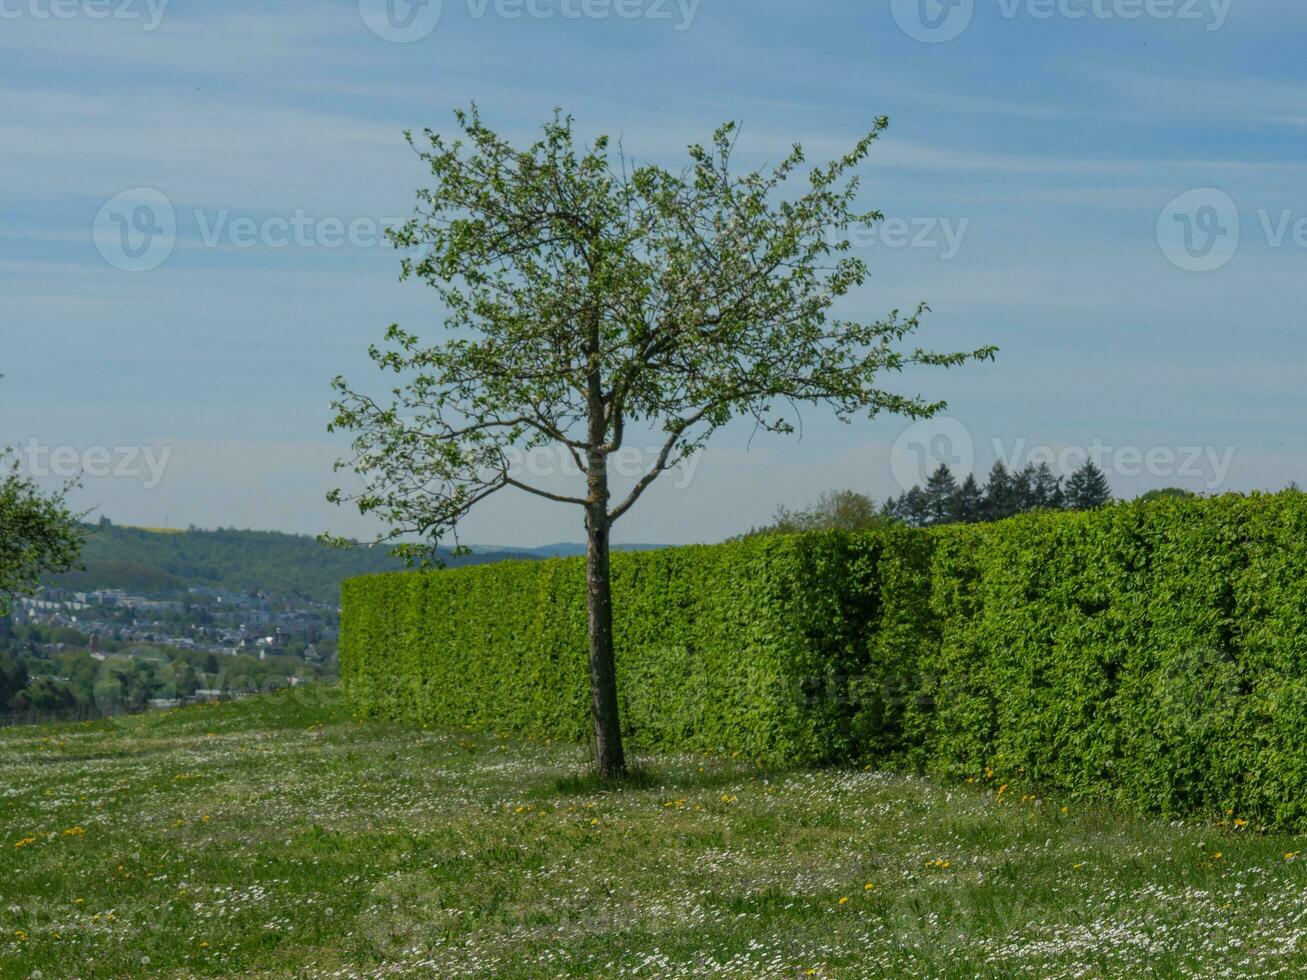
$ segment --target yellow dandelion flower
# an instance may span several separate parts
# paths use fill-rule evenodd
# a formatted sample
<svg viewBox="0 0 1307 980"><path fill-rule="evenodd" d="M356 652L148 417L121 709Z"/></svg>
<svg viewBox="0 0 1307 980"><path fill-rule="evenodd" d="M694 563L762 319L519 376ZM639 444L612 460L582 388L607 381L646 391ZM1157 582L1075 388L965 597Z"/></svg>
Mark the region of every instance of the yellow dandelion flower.
<svg viewBox="0 0 1307 980"><path fill-rule="evenodd" d="M846 896L842 896L839 900L838 904L842 905L846 905L851 900Z"/></svg>

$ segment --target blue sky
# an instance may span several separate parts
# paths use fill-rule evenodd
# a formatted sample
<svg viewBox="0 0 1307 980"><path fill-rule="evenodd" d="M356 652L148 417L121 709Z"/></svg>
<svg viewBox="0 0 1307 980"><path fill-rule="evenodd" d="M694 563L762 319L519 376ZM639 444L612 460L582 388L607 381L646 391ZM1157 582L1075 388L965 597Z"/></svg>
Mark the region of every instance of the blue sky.
<svg viewBox="0 0 1307 980"><path fill-rule="evenodd" d="M672 165L723 120L741 121L740 164L766 165L800 140L814 162L844 151L883 112L892 126L863 169L863 201L895 220L862 243L873 277L844 310L869 318L924 300L933 306L919 339L941 349L1001 345L996 364L902 377L900 388L949 400L948 419L916 428L890 416L843 426L816 410L805 413L802 439L751 438L747 426L725 430L692 472L664 480L618 526L617 541L716 541L836 487L888 496L939 457L985 471L996 457L1074 462L1093 452L1121 495L1170 484L1211 492L1307 483L1307 402L1301 392L1307 257L1307 79L1301 70L1307 6L1293 0L871 0L859 3L698 0L452 0L413 11L418 39L389 41L380 0L272 4L126 0L0 0L0 352L0 435L48 483L72 461L88 473L76 502L123 523L250 527L370 535L376 527L323 501L342 442L326 433L331 377L370 383L366 349L392 321L438 338L441 318L428 289L397 281L397 254L370 241L370 230L407 213L426 176L401 137L404 128L449 128L452 109L476 99L490 124L525 140L556 105L574 114L581 132L620 135L631 155ZM579 516L570 509L506 493L466 522L466 541L533 544L580 538ZM176 219L175 245L155 269L125 272L113 214L134 216L145 195L162 195Z"/></svg>

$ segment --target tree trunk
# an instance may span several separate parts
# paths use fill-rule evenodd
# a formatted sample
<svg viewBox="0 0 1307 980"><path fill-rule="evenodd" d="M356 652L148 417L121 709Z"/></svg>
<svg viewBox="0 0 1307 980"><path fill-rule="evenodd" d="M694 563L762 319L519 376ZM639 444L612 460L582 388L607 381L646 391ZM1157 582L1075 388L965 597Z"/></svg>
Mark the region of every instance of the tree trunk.
<svg viewBox="0 0 1307 980"><path fill-rule="evenodd" d="M609 547L609 530L605 503L601 512L592 511L587 517L588 544L587 549L587 600L589 659L591 682L591 701L597 766L602 779L611 779L621 776L626 771L619 716L612 623Z"/></svg>
<svg viewBox="0 0 1307 980"><path fill-rule="evenodd" d="M596 762L600 776L605 781L623 776L626 768L620 726L612 622L609 539L610 532L608 468L605 446L609 423L608 404L603 392L600 368L601 339L598 314L592 310L586 319L588 369L586 379L586 395L588 416L587 475L588 490L586 510L587 546L587 600L589 660L591 679L591 700Z"/></svg>

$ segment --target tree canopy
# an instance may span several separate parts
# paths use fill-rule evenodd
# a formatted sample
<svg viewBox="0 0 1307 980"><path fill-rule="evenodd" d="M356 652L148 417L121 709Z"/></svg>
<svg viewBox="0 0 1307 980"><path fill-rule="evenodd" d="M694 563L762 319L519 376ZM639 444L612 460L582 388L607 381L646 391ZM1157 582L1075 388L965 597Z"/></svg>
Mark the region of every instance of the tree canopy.
<svg viewBox="0 0 1307 980"><path fill-rule="evenodd" d="M508 487L589 508L589 496L567 496L533 484L513 468L515 454L551 444L564 447L585 474L604 466L634 424L662 432L662 446L628 496L605 507L603 520L620 519L658 475L680 464L734 417L747 417L765 432L793 432L800 404L828 404L841 419L891 412L917 417L937 412L942 403L882 388L883 377L911 365L949 366L993 356L993 347L951 354L899 346L920 324L925 307L866 322L833 317L832 306L869 275L864 259L849 254L848 230L873 225L882 214L854 207L859 179L851 174L889 123L881 117L844 157L810 171L802 194L781 200L806 159L798 144L771 170L739 175L730 169L737 125L719 127L708 146L690 146L690 164L680 172L632 163L603 137L578 149L571 119L556 113L537 142L521 150L487 128L476 109L455 114L462 136L452 141L430 130L410 139L435 181L419 193L417 215L390 236L408 254L401 268L437 290L449 334L434 345L394 324L371 357L382 370L402 378L387 400L377 400L338 377L335 428L354 432L353 457L342 464L366 477L366 491L332 495L386 520L389 539L416 533L431 546L481 500Z"/></svg>

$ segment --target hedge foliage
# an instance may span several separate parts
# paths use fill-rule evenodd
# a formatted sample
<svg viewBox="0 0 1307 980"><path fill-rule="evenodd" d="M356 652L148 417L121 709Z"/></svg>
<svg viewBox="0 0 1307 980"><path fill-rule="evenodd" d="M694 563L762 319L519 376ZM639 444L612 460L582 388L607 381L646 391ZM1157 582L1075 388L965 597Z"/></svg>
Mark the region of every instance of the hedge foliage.
<svg viewBox="0 0 1307 980"><path fill-rule="evenodd" d="M874 553L846 535L759 537L736 543L613 555L614 626L622 720L638 747L649 749L731 750L771 761L826 762L855 753L848 704L825 697L819 679L858 672L865 659L864 628L875 596L864 584L874 567ZM587 734L589 709L584 564L582 558L508 563L452 571L389 574L349 580L345 585L341 660L343 681L355 706L364 713L420 722L478 725L580 740Z"/></svg>
<svg viewBox="0 0 1307 980"><path fill-rule="evenodd" d="M997 523L924 530L758 537L734 543L614 556L615 627L624 722L637 745L645 749L737 751L760 760L789 763L856 762L954 776L992 775L1067 797L1105 798L1134 810L1174 814L1234 812L1281 826L1307 827L1307 494L1164 500L1079 513L1032 514ZM581 740L588 733L583 562L575 559L537 563L515 562L447 572L394 574L351 580L346 588L341 671L355 705L364 713L421 722L471 724Z"/></svg>

